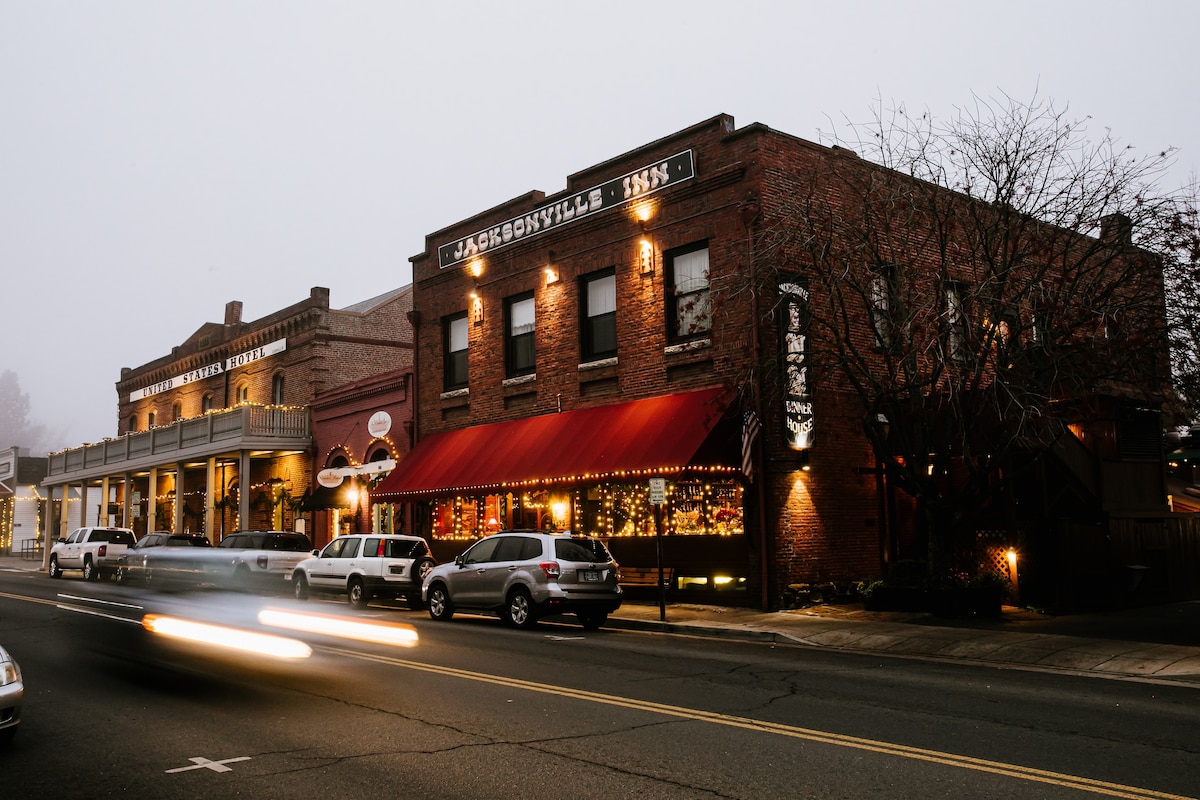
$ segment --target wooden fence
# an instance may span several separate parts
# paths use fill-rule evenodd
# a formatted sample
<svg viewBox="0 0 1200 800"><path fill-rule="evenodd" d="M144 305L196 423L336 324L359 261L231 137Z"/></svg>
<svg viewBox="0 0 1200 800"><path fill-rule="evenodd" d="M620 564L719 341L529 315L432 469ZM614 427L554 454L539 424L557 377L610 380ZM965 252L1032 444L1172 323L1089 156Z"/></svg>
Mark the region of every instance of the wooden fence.
<svg viewBox="0 0 1200 800"><path fill-rule="evenodd" d="M1057 564L1059 575L1057 605L1067 608L1114 607L1200 599L1200 515L1176 515L1169 516L1113 518L1106 525L1090 526L1064 522L1058 533Z"/></svg>

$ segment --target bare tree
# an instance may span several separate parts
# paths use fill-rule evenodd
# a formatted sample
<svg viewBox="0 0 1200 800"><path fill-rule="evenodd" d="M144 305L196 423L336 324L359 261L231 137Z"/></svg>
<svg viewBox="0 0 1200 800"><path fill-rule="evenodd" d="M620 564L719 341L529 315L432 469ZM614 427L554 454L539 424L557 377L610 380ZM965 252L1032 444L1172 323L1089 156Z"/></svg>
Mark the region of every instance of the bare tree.
<svg viewBox="0 0 1200 800"><path fill-rule="evenodd" d="M0 373L0 447L16 446L29 449L33 452L43 452L49 441L46 426L34 423L29 419L30 403L28 394L22 391L17 374L9 369Z"/></svg>
<svg viewBox="0 0 1200 800"><path fill-rule="evenodd" d="M1200 422L1200 217L1195 178L1189 192L1179 202L1173 214L1167 217L1158 246L1164 260L1173 377L1180 405L1179 423Z"/></svg>
<svg viewBox="0 0 1200 800"><path fill-rule="evenodd" d="M792 181L800 190L762 205L782 211L764 218L754 245L762 275L785 268L804 277L810 294L806 361L817 391L836 393L860 415L865 435L897 484L915 497L925 519L930 569L947 569L979 510L1001 515L1012 471L1021 460L1060 441L1069 425L1096 413L1097 403L1116 396L1158 410L1172 402L1167 343L1170 334L1164 303L1164 267L1177 283L1196 262L1193 237L1190 263L1184 255L1196 223L1179 196L1161 193L1157 184L1171 164L1171 151L1140 158L1106 134L1093 144L1083 125L1045 101L977 100L948 122L881 109L869 125L849 125L850 140L835 139L835 150L816 168ZM781 373L773 386L787 387Z"/></svg>

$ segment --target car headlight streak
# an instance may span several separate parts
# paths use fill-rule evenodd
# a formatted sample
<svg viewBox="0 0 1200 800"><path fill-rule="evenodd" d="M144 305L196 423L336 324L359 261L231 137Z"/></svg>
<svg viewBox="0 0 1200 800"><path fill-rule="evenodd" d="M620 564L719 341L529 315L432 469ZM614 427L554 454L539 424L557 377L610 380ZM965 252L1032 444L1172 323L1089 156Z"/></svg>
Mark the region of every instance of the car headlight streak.
<svg viewBox="0 0 1200 800"><path fill-rule="evenodd" d="M159 615L146 615L142 621L143 627L150 632L182 640L283 659L301 659L310 657L313 650L306 644L298 640L218 625Z"/></svg>
<svg viewBox="0 0 1200 800"><path fill-rule="evenodd" d="M360 620L342 616L289 611L280 609L266 608L259 612L258 621L264 625L307 633L351 639L373 643L409 647L416 646L419 634L409 625Z"/></svg>

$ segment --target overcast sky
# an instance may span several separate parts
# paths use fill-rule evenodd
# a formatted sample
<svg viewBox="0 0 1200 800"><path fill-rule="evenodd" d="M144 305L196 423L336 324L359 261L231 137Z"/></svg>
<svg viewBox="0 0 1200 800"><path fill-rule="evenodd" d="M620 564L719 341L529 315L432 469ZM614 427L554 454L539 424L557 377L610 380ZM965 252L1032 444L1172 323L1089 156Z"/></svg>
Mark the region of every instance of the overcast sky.
<svg viewBox="0 0 1200 800"><path fill-rule="evenodd" d="M206 322L222 322L226 302L240 299L248 322L307 298L312 286L327 286L338 309L411 282L409 257L423 250L425 235L532 189L559 192L569 174L721 113L732 113L739 127L756 122L814 141L844 119L867 120L878 100L947 117L976 95L1049 98L1144 153L1180 147L1174 184L1186 183L1200 166L1200 126L1194 45L1200 13L1196 2L845 2L690 0L675 2L401 2L397 0L0 1L0 264L3 270L0 370L14 370L31 401L31 419L58 433L55 450L116 435L119 370L161 358Z"/></svg>

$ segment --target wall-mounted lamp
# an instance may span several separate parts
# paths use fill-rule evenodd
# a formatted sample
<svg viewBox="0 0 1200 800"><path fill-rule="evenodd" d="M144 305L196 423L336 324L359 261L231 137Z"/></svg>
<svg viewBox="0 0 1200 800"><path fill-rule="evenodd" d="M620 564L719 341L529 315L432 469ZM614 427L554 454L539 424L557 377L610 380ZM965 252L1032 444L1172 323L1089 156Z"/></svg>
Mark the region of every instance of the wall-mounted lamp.
<svg viewBox="0 0 1200 800"><path fill-rule="evenodd" d="M639 243L639 260L640 270L643 275L653 274L654 270L654 249L653 244L648 237L643 237Z"/></svg>
<svg viewBox="0 0 1200 800"><path fill-rule="evenodd" d="M655 210L654 202L649 199L638 204L634 209L634 215L643 231L647 229L649 221L653 218Z"/></svg>
<svg viewBox="0 0 1200 800"><path fill-rule="evenodd" d="M471 315L472 321L476 324L481 324L483 321L483 308L482 299L477 290L472 290L469 296L471 301Z"/></svg>
<svg viewBox="0 0 1200 800"><path fill-rule="evenodd" d="M483 269L483 262L479 259L474 259L468 264L467 269L471 276L477 279L482 275Z"/></svg>
<svg viewBox="0 0 1200 800"><path fill-rule="evenodd" d="M544 271L545 277L545 282L547 285L555 283L559 280L559 274L556 268L552 265L546 267Z"/></svg>

